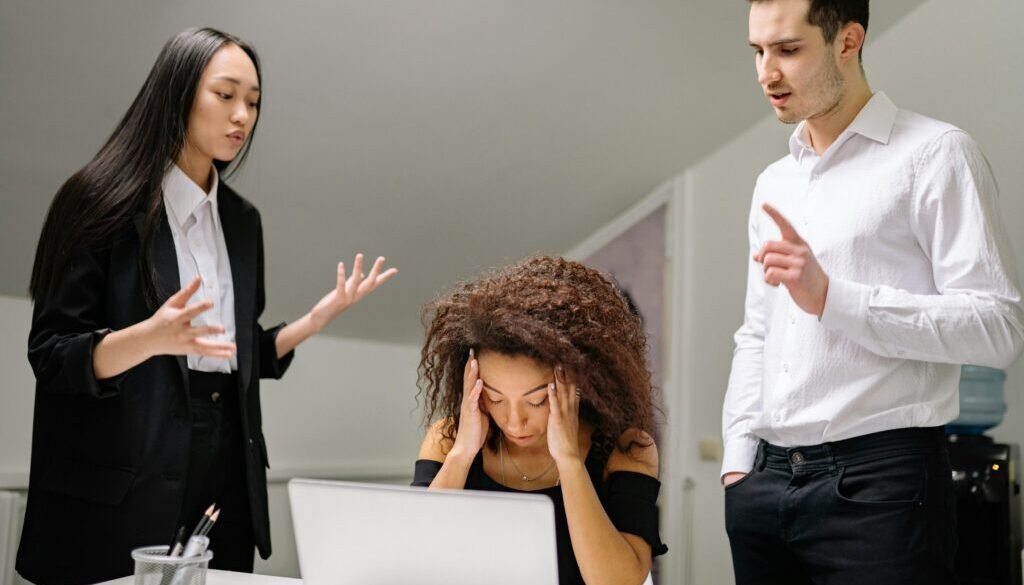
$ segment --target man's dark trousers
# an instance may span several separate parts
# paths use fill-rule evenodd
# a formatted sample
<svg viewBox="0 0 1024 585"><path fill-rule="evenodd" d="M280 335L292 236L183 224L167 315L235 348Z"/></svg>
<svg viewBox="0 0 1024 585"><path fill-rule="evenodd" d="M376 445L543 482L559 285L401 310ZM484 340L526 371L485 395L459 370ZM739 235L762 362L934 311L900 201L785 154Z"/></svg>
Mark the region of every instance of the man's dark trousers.
<svg viewBox="0 0 1024 585"><path fill-rule="evenodd" d="M729 536L737 585L866 585L957 584L953 566L956 544L955 495L942 427L891 430L809 447L784 448L760 441L752 473L726 488L726 527Z"/></svg>

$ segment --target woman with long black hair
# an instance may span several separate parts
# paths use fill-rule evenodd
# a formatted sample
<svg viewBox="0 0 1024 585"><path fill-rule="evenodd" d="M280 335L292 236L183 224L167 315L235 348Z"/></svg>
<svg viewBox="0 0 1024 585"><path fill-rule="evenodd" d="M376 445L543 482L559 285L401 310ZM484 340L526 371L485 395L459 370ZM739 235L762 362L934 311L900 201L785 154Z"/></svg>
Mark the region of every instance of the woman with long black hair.
<svg viewBox="0 0 1024 585"><path fill-rule="evenodd" d="M27 353L37 379L29 496L16 569L37 585L94 583L132 573L131 548L170 541L178 526L192 526L213 501L223 511L211 535L212 567L251 572L255 547L265 559L270 553L265 467L268 461L261 426L259 378L279 378L290 364L294 348L396 273L379 258L364 276L362 256L357 254L350 276L340 262L336 286L306 314L291 324L265 329L257 323L264 306L262 227L258 211L221 181L221 173L236 169L251 145L261 103L261 73L256 52L243 40L208 27L183 31L166 44L127 113L97 155L59 189L48 212L37 249L30 288L34 309Z"/></svg>

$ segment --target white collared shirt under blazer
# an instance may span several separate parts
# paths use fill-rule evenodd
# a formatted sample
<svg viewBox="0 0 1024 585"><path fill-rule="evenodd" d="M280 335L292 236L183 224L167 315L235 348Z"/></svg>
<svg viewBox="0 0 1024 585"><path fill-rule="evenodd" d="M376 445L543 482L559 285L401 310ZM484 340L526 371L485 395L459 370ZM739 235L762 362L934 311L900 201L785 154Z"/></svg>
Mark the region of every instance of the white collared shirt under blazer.
<svg viewBox="0 0 1024 585"><path fill-rule="evenodd" d="M996 183L988 163L971 137L955 126L898 108L887 96L878 92L821 157L810 147L805 123L801 123L790 138L790 154L769 166L757 179L749 219L750 256L766 241L781 239L777 225L760 209L769 202L788 218L813 251L830 280L822 319L798 309L785 287L766 285L761 264L749 261L744 322L735 335L736 346L723 412L724 455L722 473L750 471L759 438L786 447L820 444L890 429L944 425L958 416L960 364L1007 368L1024 347L1024 310L1010 246L1000 219Z"/></svg>
<svg viewBox="0 0 1024 585"><path fill-rule="evenodd" d="M217 199L219 180L217 173L213 170L210 191L206 193L173 163L162 180L163 198L176 253L180 284L182 289L198 276L202 279L200 287L190 300L189 305L210 298L214 303L213 308L192 319L193 326L222 325L225 330L223 334L207 338L216 341L234 342L236 333L234 298L231 268L218 210ZM227 359L188 355L187 362L189 370L229 373L237 368L237 356Z"/></svg>

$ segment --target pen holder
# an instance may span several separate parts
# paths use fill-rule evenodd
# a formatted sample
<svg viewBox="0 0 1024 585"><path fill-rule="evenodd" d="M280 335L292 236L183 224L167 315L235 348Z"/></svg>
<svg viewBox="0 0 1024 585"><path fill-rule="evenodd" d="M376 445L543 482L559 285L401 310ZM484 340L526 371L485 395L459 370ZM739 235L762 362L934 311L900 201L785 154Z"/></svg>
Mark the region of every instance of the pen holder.
<svg viewBox="0 0 1024 585"><path fill-rule="evenodd" d="M205 585L209 562L213 557L213 552L208 550L200 555L192 557L167 557L169 547L165 545L139 548L132 551L132 557L135 561L134 580L134 585Z"/></svg>

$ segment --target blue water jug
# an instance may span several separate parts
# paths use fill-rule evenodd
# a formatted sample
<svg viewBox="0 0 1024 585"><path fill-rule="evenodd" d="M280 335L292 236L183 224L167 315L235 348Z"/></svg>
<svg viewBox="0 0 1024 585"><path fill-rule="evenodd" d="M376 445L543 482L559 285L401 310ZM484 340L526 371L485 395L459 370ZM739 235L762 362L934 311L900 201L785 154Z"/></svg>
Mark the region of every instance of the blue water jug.
<svg viewBox="0 0 1024 585"><path fill-rule="evenodd" d="M1004 398L1004 385L1007 374L1001 370L980 366L962 365L959 390L960 396L960 416L946 426L946 433L951 434L979 434L1001 423L1008 408Z"/></svg>

